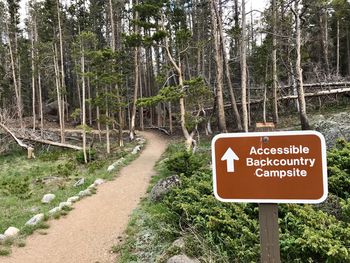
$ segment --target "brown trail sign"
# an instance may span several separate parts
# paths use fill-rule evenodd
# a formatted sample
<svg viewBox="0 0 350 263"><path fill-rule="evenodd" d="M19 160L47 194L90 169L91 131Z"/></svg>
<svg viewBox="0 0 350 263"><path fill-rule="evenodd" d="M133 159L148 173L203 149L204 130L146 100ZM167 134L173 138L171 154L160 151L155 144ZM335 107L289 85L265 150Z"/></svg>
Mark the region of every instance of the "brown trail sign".
<svg viewBox="0 0 350 263"><path fill-rule="evenodd" d="M212 156L214 189L215 195L220 201L231 202L274 203L319 203L325 200L328 194L325 139L322 134L314 131L293 131L291 132L265 132L222 134L215 136L212 142Z"/></svg>

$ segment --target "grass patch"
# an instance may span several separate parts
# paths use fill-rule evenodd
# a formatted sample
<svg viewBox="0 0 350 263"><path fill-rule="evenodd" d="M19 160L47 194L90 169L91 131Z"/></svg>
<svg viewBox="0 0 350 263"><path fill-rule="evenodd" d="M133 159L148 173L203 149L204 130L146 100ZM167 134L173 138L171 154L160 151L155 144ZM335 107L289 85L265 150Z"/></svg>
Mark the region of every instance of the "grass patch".
<svg viewBox="0 0 350 263"><path fill-rule="evenodd" d="M49 151L45 148L36 147L36 159L26 160L26 155L21 149L17 148L5 155L0 155L0 209L2 212L0 218L0 233L3 233L8 227L13 226L20 229L20 238L24 238L38 229L47 229L49 226L45 221L35 226L25 226L25 223L33 216L40 213L44 213L45 217L44 221L49 220L48 211L65 201L72 196L76 196L80 191L84 190L98 178L108 181L113 179L121 168L137 158L139 154L133 155L131 153L132 149L137 145L137 142L126 143L125 147L121 148L115 144L110 145L112 148L110 156L105 154L105 145L95 144L94 156L88 164L81 163L79 158L80 154L75 151L62 149L51 147ZM48 193L55 194L56 198L49 204L41 204L41 198ZM107 167L124 156L124 161L111 172L107 172ZM57 219L61 216L65 216L72 208L65 207L61 212L51 216ZM85 178L84 184L75 188L73 184L81 178ZM90 188L91 194L96 194L97 189Z"/></svg>

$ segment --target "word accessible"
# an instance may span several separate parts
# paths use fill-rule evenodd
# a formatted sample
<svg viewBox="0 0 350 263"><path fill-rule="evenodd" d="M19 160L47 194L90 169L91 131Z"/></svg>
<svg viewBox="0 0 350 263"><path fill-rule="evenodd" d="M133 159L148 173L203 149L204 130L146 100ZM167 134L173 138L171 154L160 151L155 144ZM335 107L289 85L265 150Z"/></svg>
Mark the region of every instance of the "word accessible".
<svg viewBox="0 0 350 263"><path fill-rule="evenodd" d="M246 158L246 167L257 167L255 171L254 175L258 177L269 177L274 178L276 177L281 179L291 177L306 177L308 174L306 167L314 167L316 160L315 158L306 158L300 155L306 155L310 153L310 149L308 147L301 145L292 145L288 147L270 148L263 148L251 147L250 152L250 157ZM273 169L274 167L278 167L278 169ZM261 158L263 154L264 158Z"/></svg>

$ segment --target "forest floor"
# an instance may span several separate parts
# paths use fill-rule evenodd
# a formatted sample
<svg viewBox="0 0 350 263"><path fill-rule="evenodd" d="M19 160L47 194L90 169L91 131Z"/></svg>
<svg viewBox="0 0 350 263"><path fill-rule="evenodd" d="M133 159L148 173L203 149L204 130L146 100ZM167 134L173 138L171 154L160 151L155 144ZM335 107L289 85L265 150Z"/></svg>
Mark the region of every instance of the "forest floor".
<svg viewBox="0 0 350 263"><path fill-rule="evenodd" d="M115 256L110 250L112 244L118 243L129 220L129 216L136 207L146 191L151 177L154 173L153 167L167 147L167 141L160 136L153 133L145 132L141 135L144 135L148 142L146 147L138 158L130 165L123 168L119 173L117 178L113 181L101 185L98 190L98 194L92 197L84 199L74 205L75 209L70 212L68 216L57 221L50 222L50 227L47 231L47 235L43 235L36 233L28 237L24 248L13 248L13 252L10 256L1 258L1 262L6 263L18 263L25 262L30 263L51 262L49 263L62 262L98 262L100 263L113 261Z"/></svg>

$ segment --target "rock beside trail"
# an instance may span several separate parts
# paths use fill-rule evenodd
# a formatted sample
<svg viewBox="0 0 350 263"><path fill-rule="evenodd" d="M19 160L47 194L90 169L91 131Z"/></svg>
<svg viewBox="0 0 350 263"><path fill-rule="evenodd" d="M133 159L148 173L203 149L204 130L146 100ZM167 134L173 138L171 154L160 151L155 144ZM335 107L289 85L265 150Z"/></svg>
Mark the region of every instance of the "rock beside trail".
<svg viewBox="0 0 350 263"><path fill-rule="evenodd" d="M115 162L107 168L107 171L110 172L117 168L117 166L121 165L125 160L125 158L123 157L121 158ZM98 180L102 180L102 184L104 181L101 179L97 179L95 182Z"/></svg>
<svg viewBox="0 0 350 263"><path fill-rule="evenodd" d="M85 189L87 190L80 191L78 195L80 197L90 196L92 194L90 190L89 189Z"/></svg>
<svg viewBox="0 0 350 263"><path fill-rule="evenodd" d="M60 207L56 207L52 209L47 213L50 215L56 214L57 213L61 211L61 208Z"/></svg>
<svg viewBox="0 0 350 263"><path fill-rule="evenodd" d="M150 193L150 197L151 201L157 201L161 200L164 195L168 193L171 189L180 185L181 183L179 176L175 175L164 179L160 180L152 189Z"/></svg>
<svg viewBox="0 0 350 263"><path fill-rule="evenodd" d="M97 186L103 184L105 181L104 180L99 178L100 179L96 179L94 182L94 185Z"/></svg>
<svg viewBox="0 0 350 263"><path fill-rule="evenodd" d="M59 208L62 209L65 207L66 207L70 208L72 205L72 203L70 202L62 202L59 204Z"/></svg>
<svg viewBox="0 0 350 263"><path fill-rule="evenodd" d="M42 221L43 221L44 217L44 214L42 213L40 214L38 214L34 216L24 224L27 225L33 226L37 224Z"/></svg>
<svg viewBox="0 0 350 263"><path fill-rule="evenodd" d="M74 187L78 187L84 184L85 182L85 178L82 178L80 179L76 182L74 183Z"/></svg>
<svg viewBox="0 0 350 263"><path fill-rule="evenodd" d="M135 155L136 154L141 150L141 146L139 145L138 145L132 150L131 154Z"/></svg>
<svg viewBox="0 0 350 263"><path fill-rule="evenodd" d="M53 199L55 199L56 196L53 194L48 194L44 195L41 201L41 202L46 204L50 203Z"/></svg>
<svg viewBox="0 0 350 263"><path fill-rule="evenodd" d="M335 144L337 139L341 138L345 139L349 141L350 139L350 114L346 112L342 112L331 116L326 118L322 115L318 116L317 117L314 121L314 126L316 130L323 134L326 140L327 147L333 147Z"/></svg>
<svg viewBox="0 0 350 263"><path fill-rule="evenodd" d="M14 227L9 227L4 233L5 236L8 237L13 237L17 236L20 230L18 228Z"/></svg>
<svg viewBox="0 0 350 263"><path fill-rule="evenodd" d="M74 196L69 198L68 197L67 202L73 203L76 202L80 199L79 196Z"/></svg>
<svg viewBox="0 0 350 263"><path fill-rule="evenodd" d="M175 256L174 256L167 260L167 263L198 263L200 262L196 259L192 259L185 255L177 255Z"/></svg>

